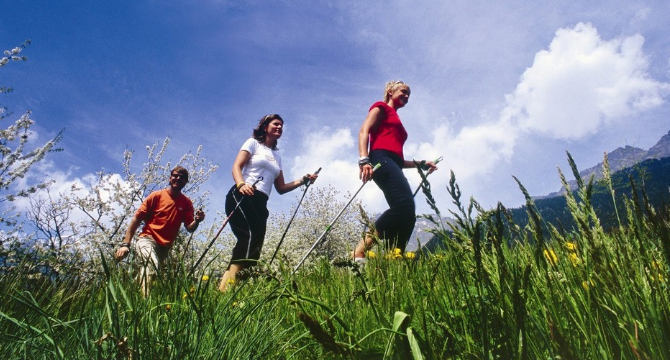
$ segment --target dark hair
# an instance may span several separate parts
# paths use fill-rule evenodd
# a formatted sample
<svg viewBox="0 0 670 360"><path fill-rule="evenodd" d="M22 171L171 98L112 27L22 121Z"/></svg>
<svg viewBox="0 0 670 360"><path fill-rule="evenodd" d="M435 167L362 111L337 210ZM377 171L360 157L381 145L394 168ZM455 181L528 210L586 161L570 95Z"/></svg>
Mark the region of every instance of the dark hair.
<svg viewBox="0 0 670 360"><path fill-rule="evenodd" d="M175 173L179 173L178 174L183 176L186 181L190 180L189 179L189 175L188 170L181 166L177 166L171 170L171 175Z"/></svg>
<svg viewBox="0 0 670 360"><path fill-rule="evenodd" d="M260 142L260 143L264 143L266 139L266 129L269 123L274 120L280 120L283 125L284 121L279 114L269 114L260 119L257 127L253 129L253 138ZM275 143L272 149L276 151L277 147Z"/></svg>

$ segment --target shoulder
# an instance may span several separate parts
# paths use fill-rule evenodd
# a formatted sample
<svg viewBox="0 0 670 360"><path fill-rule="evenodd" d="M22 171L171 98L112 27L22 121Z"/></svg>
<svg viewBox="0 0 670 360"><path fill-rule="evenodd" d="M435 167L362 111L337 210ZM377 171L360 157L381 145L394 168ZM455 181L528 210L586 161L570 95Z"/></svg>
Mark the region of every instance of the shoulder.
<svg viewBox="0 0 670 360"><path fill-rule="evenodd" d="M369 111L373 111L372 110L377 108L383 111L384 112L386 112L388 108L392 108L389 105L382 101L377 101L370 107Z"/></svg>
<svg viewBox="0 0 670 360"><path fill-rule="evenodd" d="M167 191L167 189L159 189L161 190L157 190L150 193L145 200L146 201L150 201L154 199L159 198L165 195Z"/></svg>
<svg viewBox="0 0 670 360"><path fill-rule="evenodd" d="M243 144L241 148L241 150L244 150L250 152L255 149L259 146L259 142L256 139L252 138L248 138Z"/></svg>

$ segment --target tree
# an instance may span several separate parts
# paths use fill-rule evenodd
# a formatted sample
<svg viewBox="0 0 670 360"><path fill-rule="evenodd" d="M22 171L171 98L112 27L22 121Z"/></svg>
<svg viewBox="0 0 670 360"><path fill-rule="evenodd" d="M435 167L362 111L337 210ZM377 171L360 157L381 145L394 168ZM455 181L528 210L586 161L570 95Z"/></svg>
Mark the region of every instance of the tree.
<svg viewBox="0 0 670 360"><path fill-rule="evenodd" d="M339 200L339 192L329 185L325 187L316 187L307 194L296 217L290 227L278 253L278 257L285 263L290 266L296 265L345 205L346 201ZM310 263L321 256L330 259L349 256L350 252L363 237L364 225L361 219L359 201L354 201L346 209L321 242L314 250L306 262ZM269 261L276 248L283 233L287 226L290 215L282 213L270 215L262 257L262 261ZM346 200L352 195L347 194Z"/></svg>
<svg viewBox="0 0 670 360"><path fill-rule="evenodd" d="M158 143L146 147L149 156L138 174L133 171L131 165L134 153L129 150L124 151L123 174L99 172L93 176L85 177L83 181L77 181L67 190L53 196L48 188L31 196L31 209L27 214L33 229L36 231L36 248L41 249L44 256L49 258L48 268L53 274L58 274L60 269L71 266L75 263L79 264L80 276L85 272L95 273L102 270L100 259L101 252L111 259L111 255L118 245L134 213L148 194L166 185L172 168L177 165L183 166L189 170L189 182L184 191L193 201L196 208L205 206L208 192L198 194L200 187L218 167L205 160L202 156L202 148L198 147L195 153L187 153L174 165L169 161L164 162L163 157L171 140L167 137L159 148ZM176 249L172 253L183 254L187 237L191 238L182 227L182 232L174 245Z"/></svg>
<svg viewBox="0 0 670 360"><path fill-rule="evenodd" d="M0 162L0 204L8 201L12 201L18 196L27 196L49 185L46 181L31 185L25 188L19 188L15 187L17 179L23 178L34 164L40 161L50 152L61 151L54 146L62 139L63 129L53 138L42 145L31 149L27 148L32 134L30 129L34 122L30 117L31 112L29 110L13 123L0 131L0 154L2 158ZM0 58L0 68L17 61L26 61L27 57L19 55L31 42L27 40L24 44L11 50L4 51L4 57ZM0 103L0 121L4 120L13 115ZM15 221L2 214L0 218L0 223L7 225L14 225ZM12 87L0 87L0 94L6 94L12 92ZM0 246L2 239L0 237Z"/></svg>

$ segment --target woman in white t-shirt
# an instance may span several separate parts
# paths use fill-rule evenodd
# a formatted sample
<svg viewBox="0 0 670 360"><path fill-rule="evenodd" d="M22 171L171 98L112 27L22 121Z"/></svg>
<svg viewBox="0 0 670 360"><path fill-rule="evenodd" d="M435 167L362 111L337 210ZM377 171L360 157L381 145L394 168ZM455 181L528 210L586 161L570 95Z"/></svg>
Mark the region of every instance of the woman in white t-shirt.
<svg viewBox="0 0 670 360"><path fill-rule="evenodd" d="M284 121L278 114L270 114L261 118L258 125L253 131L253 137L248 139L242 146L236 158L232 168L232 173L235 184L228 193L226 199L226 212L229 217L239 202L239 208L234 212L229 221L230 227L237 239L237 243L233 249L231 261L221 280L219 291L225 291L229 283L233 283L237 272L247 267L255 265L260 256L266 230L266 225L268 216L267 203L273 185L280 195L291 191L308 182L313 182L318 175L308 174L298 180L286 183L283 176L281 159L277 150L277 143L282 134Z"/></svg>

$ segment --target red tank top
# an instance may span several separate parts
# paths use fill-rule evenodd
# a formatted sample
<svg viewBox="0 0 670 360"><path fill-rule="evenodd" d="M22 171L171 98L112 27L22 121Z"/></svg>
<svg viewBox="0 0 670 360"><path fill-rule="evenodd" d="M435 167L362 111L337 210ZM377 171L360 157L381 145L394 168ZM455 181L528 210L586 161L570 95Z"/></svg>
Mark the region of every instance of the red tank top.
<svg viewBox="0 0 670 360"><path fill-rule="evenodd" d="M382 101L380 101L373 104L370 108L370 110L379 107L385 112L386 117L378 127L377 129L369 134L370 146L370 150L383 149L395 153L404 159L403 152L403 146L408 136L406 131L395 109Z"/></svg>

